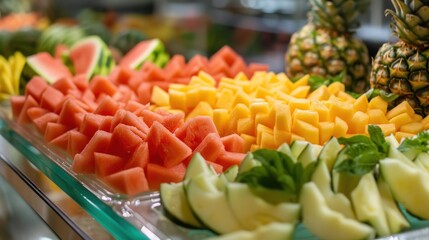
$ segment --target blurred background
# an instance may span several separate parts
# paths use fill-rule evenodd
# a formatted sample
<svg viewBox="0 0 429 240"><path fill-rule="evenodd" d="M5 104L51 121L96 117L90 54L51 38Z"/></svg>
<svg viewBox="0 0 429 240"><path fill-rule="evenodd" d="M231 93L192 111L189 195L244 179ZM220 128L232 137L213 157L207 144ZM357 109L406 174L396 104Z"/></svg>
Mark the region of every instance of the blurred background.
<svg viewBox="0 0 429 240"><path fill-rule="evenodd" d="M229 45L249 61L268 63L273 71L284 71L284 56L291 34L296 31L307 22L308 1L296 0L202 0L198 1L182 0L77 0L0 0L0 11L3 16L16 12L33 12L49 20L41 23L46 25L55 23L76 24L81 26L87 31L101 35L109 42L115 41L115 35L131 29L139 31L147 38L161 38L171 53L179 53L189 57L198 54L210 55L225 45ZM356 34L367 44L371 55L375 54L381 43L388 41L392 38L389 26L390 18L384 16L384 9L392 7L389 0L371 1L371 6L362 18L362 24Z"/></svg>

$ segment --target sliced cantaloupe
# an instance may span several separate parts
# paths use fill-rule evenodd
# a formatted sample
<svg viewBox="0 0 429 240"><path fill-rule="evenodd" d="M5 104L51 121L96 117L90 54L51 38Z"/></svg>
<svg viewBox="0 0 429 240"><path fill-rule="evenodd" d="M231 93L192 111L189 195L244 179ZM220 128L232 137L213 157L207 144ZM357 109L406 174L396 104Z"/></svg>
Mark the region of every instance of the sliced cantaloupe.
<svg viewBox="0 0 429 240"><path fill-rule="evenodd" d="M369 118L368 124L383 124L388 123L388 119L386 117L385 113L380 109L368 109L367 113Z"/></svg>
<svg viewBox="0 0 429 240"><path fill-rule="evenodd" d="M318 112L311 110L306 110L296 109L293 114L292 117L294 122L295 121L300 120L310 124L316 127L318 126L319 121L319 117Z"/></svg>
<svg viewBox="0 0 429 240"><path fill-rule="evenodd" d="M337 138L341 137L346 135L348 130L348 126L346 122L339 117L336 117L335 120L334 125L334 129L333 136Z"/></svg>
<svg viewBox="0 0 429 240"><path fill-rule="evenodd" d="M319 122L318 129L319 127L319 143L323 145L325 143L330 139L331 139L334 133L335 123L333 122Z"/></svg>
<svg viewBox="0 0 429 240"><path fill-rule="evenodd" d="M316 127L306 122L299 120L297 120L293 122L292 128L292 132L304 138L309 142L313 144L319 144L319 129Z"/></svg>
<svg viewBox="0 0 429 240"><path fill-rule="evenodd" d="M360 111L362 112L366 112L368 108L368 100L365 94L362 95L356 99L356 100L353 104L353 108L354 112Z"/></svg>
<svg viewBox="0 0 429 240"><path fill-rule="evenodd" d="M367 114L363 112L359 111L358 111L354 113L352 118L351 121L351 125L350 123L348 132L354 134L364 133L369 121L369 118Z"/></svg>
<svg viewBox="0 0 429 240"><path fill-rule="evenodd" d="M408 113L404 112L405 113L401 113L396 116L392 117L389 121L391 123L395 124L397 130L399 130L401 126L409 123L412 122L412 118L411 117Z"/></svg>
<svg viewBox="0 0 429 240"><path fill-rule="evenodd" d="M403 113L407 113L409 116L413 116L414 115L414 111L410 104L409 105L408 101L404 101L402 102L387 112L386 115L387 119L389 119L389 120L396 116L397 116Z"/></svg>
<svg viewBox="0 0 429 240"><path fill-rule="evenodd" d="M388 105L388 103L379 96L378 96L371 99L368 104L368 109L378 109L382 110L384 114L386 114Z"/></svg>
<svg viewBox="0 0 429 240"><path fill-rule="evenodd" d="M423 123L419 122L410 122L410 123L402 125L399 130L399 131L414 134L416 134L424 130L424 126Z"/></svg>

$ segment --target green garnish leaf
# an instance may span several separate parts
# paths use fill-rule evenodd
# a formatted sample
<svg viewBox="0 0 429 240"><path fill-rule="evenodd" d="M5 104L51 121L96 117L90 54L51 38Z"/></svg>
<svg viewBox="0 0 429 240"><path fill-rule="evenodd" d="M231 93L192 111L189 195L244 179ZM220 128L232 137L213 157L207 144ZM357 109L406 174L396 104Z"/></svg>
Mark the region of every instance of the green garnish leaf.
<svg viewBox="0 0 429 240"><path fill-rule="evenodd" d="M394 93L390 93L385 91L385 90L380 89L376 89L370 88L366 93L367 99L370 100L375 97L379 96L384 100L387 102L391 102L395 100L400 96Z"/></svg>
<svg viewBox="0 0 429 240"><path fill-rule="evenodd" d="M341 163L337 165L334 169L339 172L346 172L353 175L357 175L361 176L367 173L372 171L376 166L380 160L386 157L389 150L389 143L385 141L384 135L380 127L373 125L368 125L368 131L370 136L360 135L353 136L349 138L339 138L339 143L344 145L344 150L347 157Z"/></svg>
<svg viewBox="0 0 429 240"><path fill-rule="evenodd" d="M428 131L424 131L419 133L415 136L411 138L407 138L398 146L398 150L402 152L413 151L424 152L428 152L429 150L429 133Z"/></svg>
<svg viewBox="0 0 429 240"><path fill-rule="evenodd" d="M301 188L306 183L311 180L311 177L315 169L315 162L310 163L305 167L300 163L295 163L290 157L283 153L278 151L266 149L262 149L252 152L253 158L261 163L261 164L237 176L237 181L248 184L254 193L268 201L272 202L275 201L271 197L266 195L270 192L274 192L282 197L277 197L277 201L280 198L288 201L297 202Z"/></svg>
<svg viewBox="0 0 429 240"><path fill-rule="evenodd" d="M341 73L331 78L327 78L320 76L318 76L314 75L310 76L309 83L310 87L310 91L314 91L315 90L323 85L325 85L327 86L335 82L343 82L346 73L347 72L343 71Z"/></svg>

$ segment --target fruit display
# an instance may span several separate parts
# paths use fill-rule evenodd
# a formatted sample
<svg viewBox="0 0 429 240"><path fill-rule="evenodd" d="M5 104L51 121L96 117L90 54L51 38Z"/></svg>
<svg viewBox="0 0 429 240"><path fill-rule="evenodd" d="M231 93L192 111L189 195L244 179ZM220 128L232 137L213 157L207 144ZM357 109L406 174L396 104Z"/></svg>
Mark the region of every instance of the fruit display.
<svg viewBox="0 0 429 240"><path fill-rule="evenodd" d="M407 1L395 0L393 2L396 11L386 9L386 13L392 16L392 26L393 32L400 40L394 43L386 43L382 45L375 57L372 66L370 81L373 88L379 89L399 95L398 99L390 104L392 106L396 105L403 101L408 101L416 112L424 116L428 115L429 111L428 104L428 88L427 79L429 75L428 67L427 63L429 46L428 33L429 26L426 20L428 9L428 3L424 1L411 2Z"/></svg>
<svg viewBox="0 0 429 240"><path fill-rule="evenodd" d="M0 56L0 101L7 100L12 96L19 95L21 94L21 73L24 67L25 63L25 57L19 52L17 52L7 58Z"/></svg>
<svg viewBox="0 0 429 240"><path fill-rule="evenodd" d="M287 73L291 78L300 77L306 74L317 75L327 77L333 77L345 71L345 75L344 82L347 90L361 93L367 90L368 85L370 59L366 45L360 40L352 36L359 25L359 17L367 8L370 2L367 0L360 1L346 0L337 1L323 0L322 1L310 0L311 6L311 10L309 13L309 23L304 26L301 30L292 35L285 57L286 69Z"/></svg>

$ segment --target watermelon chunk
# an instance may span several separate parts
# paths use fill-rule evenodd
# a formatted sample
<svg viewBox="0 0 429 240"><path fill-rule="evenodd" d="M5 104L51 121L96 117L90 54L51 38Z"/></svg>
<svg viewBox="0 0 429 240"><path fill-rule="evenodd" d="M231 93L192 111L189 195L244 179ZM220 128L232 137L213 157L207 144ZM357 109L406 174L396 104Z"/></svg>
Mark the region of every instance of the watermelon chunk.
<svg viewBox="0 0 429 240"><path fill-rule="evenodd" d="M218 134L217 129L213 121L210 117L206 116L198 116L185 122L183 126L176 130L175 135L193 150L197 147L202 140L210 133L214 133Z"/></svg>
<svg viewBox="0 0 429 240"><path fill-rule="evenodd" d="M149 190L148 182L145 174L143 169L139 167L135 167L129 169L123 170L103 178L104 182L118 191L125 194L133 195L144 192Z"/></svg>
<svg viewBox="0 0 429 240"><path fill-rule="evenodd" d="M147 179L149 184L149 188L152 190L159 190L160 184L163 183L174 183L182 181L184 177L186 171L186 167L184 163L180 163L174 166L170 167L166 167L158 164L152 163L148 163L147 166Z"/></svg>
<svg viewBox="0 0 429 240"><path fill-rule="evenodd" d="M41 52L27 57L27 62L31 69L44 79L46 79L50 84L62 78L71 77L72 75L67 67L59 60L55 58L46 52Z"/></svg>
<svg viewBox="0 0 429 240"><path fill-rule="evenodd" d="M125 159L119 156L114 155L105 153L101 153L95 152L94 154L95 168L95 172L96 176L100 177L104 177L118 172L122 170L125 163Z"/></svg>

